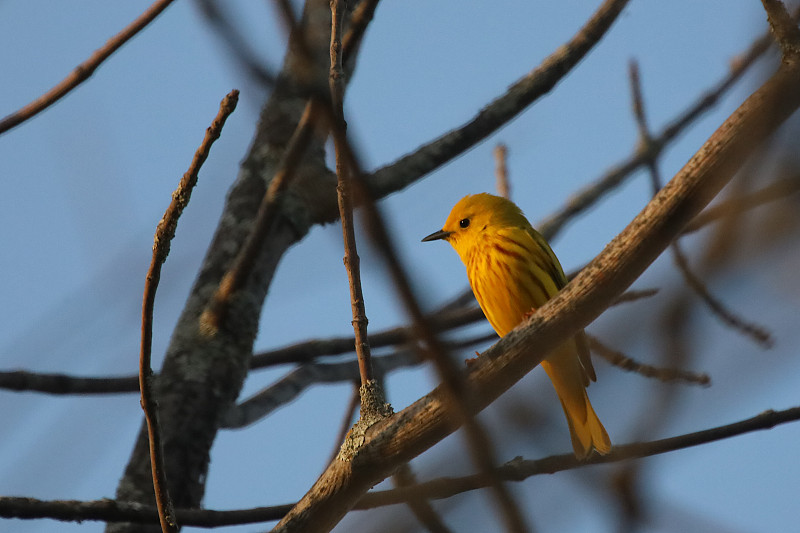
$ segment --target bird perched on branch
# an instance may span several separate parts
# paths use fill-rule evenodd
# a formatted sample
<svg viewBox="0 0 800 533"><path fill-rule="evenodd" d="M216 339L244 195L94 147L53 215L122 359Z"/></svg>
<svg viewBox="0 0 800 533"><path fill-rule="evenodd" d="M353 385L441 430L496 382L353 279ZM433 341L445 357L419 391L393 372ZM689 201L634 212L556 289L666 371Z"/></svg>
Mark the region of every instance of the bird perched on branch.
<svg viewBox="0 0 800 533"><path fill-rule="evenodd" d="M545 240L531 225L517 206L511 200L485 193L465 196L452 209L442 229L421 240L428 241L443 239L451 244L465 265L472 290L487 319L500 337L505 335L567 284L567 279L558 260ZM596 377L589 354L588 344L584 331L580 332L552 351L541 364L552 382L566 415L575 456L581 459L588 457L593 449L603 455L612 449L609 437L588 399L586 388Z"/></svg>

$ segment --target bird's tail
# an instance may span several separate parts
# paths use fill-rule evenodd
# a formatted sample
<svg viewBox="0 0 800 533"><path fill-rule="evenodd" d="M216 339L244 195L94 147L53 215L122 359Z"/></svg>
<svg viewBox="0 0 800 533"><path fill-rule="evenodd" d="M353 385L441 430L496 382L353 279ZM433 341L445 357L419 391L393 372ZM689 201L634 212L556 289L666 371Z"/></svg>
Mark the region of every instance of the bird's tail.
<svg viewBox="0 0 800 533"><path fill-rule="evenodd" d="M569 341L552 353L542 364L552 382L564 410L568 424L575 456L580 459L584 459L588 457L593 449L602 454L608 454L611 449L611 444L608 434L597 416L591 404L586 391L589 381L588 375L594 375L582 367L581 362L577 355L575 342Z"/></svg>

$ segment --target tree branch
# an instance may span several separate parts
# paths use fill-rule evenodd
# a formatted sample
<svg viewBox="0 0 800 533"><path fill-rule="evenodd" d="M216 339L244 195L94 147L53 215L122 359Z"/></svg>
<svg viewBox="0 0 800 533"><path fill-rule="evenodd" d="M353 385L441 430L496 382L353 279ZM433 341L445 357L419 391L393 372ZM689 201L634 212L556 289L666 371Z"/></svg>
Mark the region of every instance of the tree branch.
<svg viewBox="0 0 800 533"><path fill-rule="evenodd" d="M430 142L394 162L375 171L366 179L374 197L379 198L405 187L471 148L519 114L537 99L550 91L602 38L625 6L628 0L606 0L589 20L570 41L561 46L535 69L512 85L508 90L477 113L470 121Z"/></svg>
<svg viewBox="0 0 800 533"><path fill-rule="evenodd" d="M31 118L56 102L90 77L103 62L123 45L151 22L175 0L157 0L150 7L128 26L119 33L107 41L105 45L96 51L85 61L79 65L62 81L47 92L17 111L0 120L0 135Z"/></svg>
<svg viewBox="0 0 800 533"><path fill-rule="evenodd" d="M507 481L521 481L537 475L548 474L599 464L607 464L658 455L722 440L756 431L773 429L778 426L800 420L800 406L778 411L769 410L745 420L696 432L654 441L615 446L610 455L594 456L586 462L577 461L572 453L535 460L514 459L497 468L497 475ZM22 497L0 497L0 517L22 519L49 519L76 522L93 520L111 522L158 523L157 507L112 500L83 501L67 500L40 500ZM456 478L439 478L406 487L367 493L354 505L353 510L365 510L388 505L403 504L415 498L440 499L487 487L487 481L482 475L473 475ZM203 509L177 509L176 513L182 525L209 528L256 523L277 520L284 516L294 504L285 504L247 509L222 511Z"/></svg>
<svg viewBox="0 0 800 533"><path fill-rule="evenodd" d="M381 416L388 411L383 408L385 401L378 385L373 376L370 349L367 334L368 319L366 313L361 281L360 260L358 255L354 228L351 178L350 174L353 170L349 165L344 152L347 141L343 106L344 76L341 53L342 19L343 6L341 0L331 0L331 34L329 84L336 171L338 183L337 188L338 205L343 237L344 251L344 261L349 283L354 341L354 347L357 357L362 389L365 395L369 391L374 391L380 396L374 401L367 401L362 396L361 417ZM378 412L372 413L366 412L369 406L379 407Z"/></svg>
<svg viewBox="0 0 800 533"><path fill-rule="evenodd" d="M522 481L533 476L560 472L598 464L610 464L658 455L722 440L759 430L768 430L780 425L800 420L800 406L780 411L769 410L745 420L692 433L653 441L614 446L612 452L604 456L594 455L585 461L579 461L571 454L558 455L536 460L525 460L519 456L499 467L498 471L501 478L508 481ZM406 503L410 498L444 499L469 491L487 487L487 481L480 474L455 478L439 478L405 488L369 492L353 507L360 510L389 505Z"/></svg>
<svg viewBox="0 0 800 533"><path fill-rule="evenodd" d="M141 345L139 373L139 384L141 391L141 406L144 412L148 431L153 484L161 527L164 533L175 533L179 530L168 490L162 445L161 431L158 419L157 404L152 385L153 373L151 368L152 326L155 297L160 278L161 268L169 253L171 241L174 237L178 220L190 199L192 191L197 182L199 170L207 157L213 142L219 138L226 119L234 110L238 101L239 92L234 90L222 100L218 114L208 129L201 145L196 152L191 164L172 196L172 200L156 229L151 263L147 273L143 296Z"/></svg>

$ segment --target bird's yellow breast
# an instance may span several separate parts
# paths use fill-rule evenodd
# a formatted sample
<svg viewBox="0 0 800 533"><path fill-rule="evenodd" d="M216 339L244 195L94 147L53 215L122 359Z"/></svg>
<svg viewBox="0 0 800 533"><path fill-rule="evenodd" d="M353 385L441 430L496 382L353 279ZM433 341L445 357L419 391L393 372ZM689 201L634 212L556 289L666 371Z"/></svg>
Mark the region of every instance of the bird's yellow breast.
<svg viewBox="0 0 800 533"><path fill-rule="evenodd" d="M529 232L521 228L507 228L500 231L486 234L474 242L464 259L471 287L486 317L499 336L503 336L520 323L527 314L543 304L559 290L559 280L554 280L552 273L553 266L547 250L542 249Z"/></svg>

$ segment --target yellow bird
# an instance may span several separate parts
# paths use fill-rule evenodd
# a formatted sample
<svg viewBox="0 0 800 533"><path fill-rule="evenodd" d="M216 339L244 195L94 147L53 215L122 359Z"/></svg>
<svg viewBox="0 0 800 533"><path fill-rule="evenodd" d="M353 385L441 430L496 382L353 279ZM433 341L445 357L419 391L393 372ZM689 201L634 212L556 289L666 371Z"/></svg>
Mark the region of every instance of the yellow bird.
<svg viewBox="0 0 800 533"><path fill-rule="evenodd" d="M552 297L567 284L567 279L558 260L545 240L531 225L517 206L507 199L485 193L465 196L452 209L442 229L421 240L428 241L443 239L451 244L465 265L471 288L487 319L500 337L504 336L532 312ZM541 364L552 382L566 415L575 456L581 459L588 457L593 449L603 455L611 450L610 438L591 405L586 390L591 380L597 381L590 357L585 333L581 331L577 335L554 350Z"/></svg>

